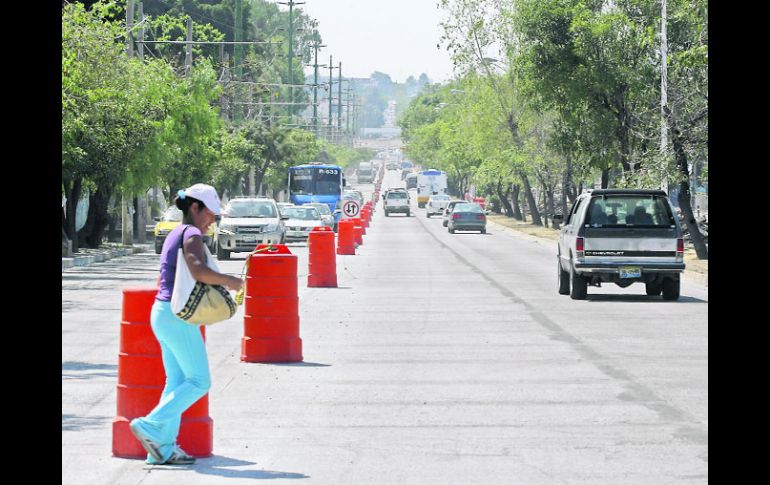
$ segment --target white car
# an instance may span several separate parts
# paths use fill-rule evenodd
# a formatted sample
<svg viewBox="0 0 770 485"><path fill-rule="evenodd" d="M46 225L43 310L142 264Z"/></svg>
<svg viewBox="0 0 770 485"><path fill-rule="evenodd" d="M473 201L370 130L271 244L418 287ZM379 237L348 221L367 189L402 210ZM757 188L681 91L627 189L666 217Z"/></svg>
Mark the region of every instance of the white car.
<svg viewBox="0 0 770 485"><path fill-rule="evenodd" d="M384 212L386 217L389 217L391 213L405 213L408 218L411 214L410 207L410 200L409 193L404 189L389 189L384 195Z"/></svg>
<svg viewBox="0 0 770 485"><path fill-rule="evenodd" d="M327 204L323 203L308 203L303 205L316 208L319 212L323 225L333 228L334 226L334 216L331 210Z"/></svg>
<svg viewBox="0 0 770 485"><path fill-rule="evenodd" d="M230 200L222 212L222 217L217 230L217 257L221 260L229 259L231 252L252 252L257 245L262 243L283 244L285 240L285 226L275 201L271 198L261 197L237 197Z"/></svg>
<svg viewBox="0 0 770 485"><path fill-rule="evenodd" d="M442 214L451 199L448 195L437 194L429 197L428 201L426 205L426 215L429 219L429 217L434 214Z"/></svg>
<svg viewBox="0 0 770 485"><path fill-rule="evenodd" d="M462 200L450 200L447 204L443 212L443 217L442 223L443 227L448 227L448 220L453 210L455 205L461 203L465 203L468 201Z"/></svg>
<svg viewBox="0 0 770 485"><path fill-rule="evenodd" d="M289 218L285 221L286 229L286 241L307 240L311 230L316 227L325 225L317 208L306 205L288 207L284 208L284 215Z"/></svg>

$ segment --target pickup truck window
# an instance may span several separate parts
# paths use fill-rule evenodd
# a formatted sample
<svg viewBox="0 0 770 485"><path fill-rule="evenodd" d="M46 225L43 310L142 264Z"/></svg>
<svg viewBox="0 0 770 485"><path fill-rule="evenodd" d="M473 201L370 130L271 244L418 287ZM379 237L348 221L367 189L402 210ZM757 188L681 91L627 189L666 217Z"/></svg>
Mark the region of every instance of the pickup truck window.
<svg viewBox="0 0 770 485"><path fill-rule="evenodd" d="M585 224L592 227L625 227L629 226L638 227L673 227L675 223L666 199L659 196L646 196L623 195L619 196L592 197Z"/></svg>

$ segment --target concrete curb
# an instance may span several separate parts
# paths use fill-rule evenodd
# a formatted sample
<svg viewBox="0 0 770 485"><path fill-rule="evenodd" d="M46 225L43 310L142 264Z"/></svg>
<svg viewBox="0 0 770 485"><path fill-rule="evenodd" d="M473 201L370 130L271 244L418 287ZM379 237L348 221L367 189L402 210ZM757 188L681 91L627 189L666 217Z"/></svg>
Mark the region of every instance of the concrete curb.
<svg viewBox="0 0 770 485"><path fill-rule="evenodd" d="M150 251L149 246L138 245L129 248L101 249L96 250L90 249L83 249L84 254L79 254L71 258L62 258L62 271L75 267L88 266L97 263L107 261L114 258Z"/></svg>

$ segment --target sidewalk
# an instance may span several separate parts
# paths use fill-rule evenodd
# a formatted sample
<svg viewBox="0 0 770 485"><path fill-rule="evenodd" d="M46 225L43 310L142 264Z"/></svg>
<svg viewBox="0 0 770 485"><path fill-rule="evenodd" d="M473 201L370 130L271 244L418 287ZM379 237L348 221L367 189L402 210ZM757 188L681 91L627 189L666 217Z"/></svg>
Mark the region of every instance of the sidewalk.
<svg viewBox="0 0 770 485"><path fill-rule="evenodd" d="M62 258L62 271L79 266L86 266L105 261L118 257L151 251L154 249L152 243L147 244L135 244L130 247L126 247L112 243L114 244L108 244L98 249L81 248L79 252L73 257L69 258Z"/></svg>

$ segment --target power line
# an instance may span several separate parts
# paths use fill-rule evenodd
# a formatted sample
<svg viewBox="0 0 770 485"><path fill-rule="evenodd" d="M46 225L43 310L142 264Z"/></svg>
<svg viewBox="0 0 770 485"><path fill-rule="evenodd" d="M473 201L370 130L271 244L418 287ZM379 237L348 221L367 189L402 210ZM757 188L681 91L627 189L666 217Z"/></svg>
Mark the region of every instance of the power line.
<svg viewBox="0 0 770 485"><path fill-rule="evenodd" d="M218 45L228 45L251 44L280 44L283 42L277 41L237 41L239 42L231 41L136 41L148 44L195 44Z"/></svg>

